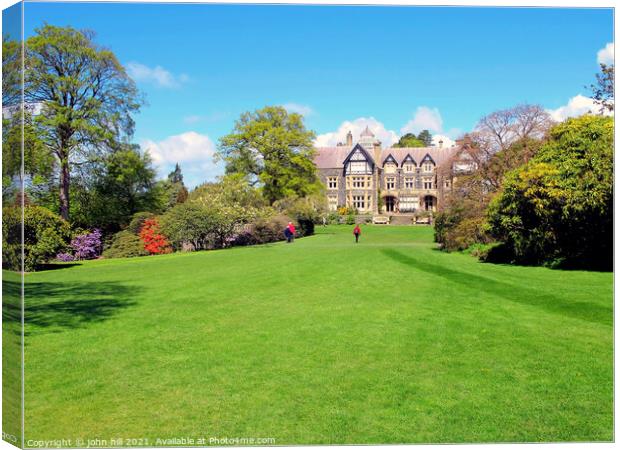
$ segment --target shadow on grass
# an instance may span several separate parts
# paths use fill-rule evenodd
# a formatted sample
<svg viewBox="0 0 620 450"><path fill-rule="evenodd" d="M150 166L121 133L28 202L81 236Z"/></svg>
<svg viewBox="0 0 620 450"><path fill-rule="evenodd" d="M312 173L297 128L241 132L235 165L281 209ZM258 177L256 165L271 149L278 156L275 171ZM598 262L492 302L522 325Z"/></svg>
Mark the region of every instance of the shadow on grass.
<svg viewBox="0 0 620 450"><path fill-rule="evenodd" d="M474 290L485 292L507 300L540 308L550 312L595 323L612 326L613 322L613 309L590 302L571 301L548 293L522 286L518 286L465 272L458 271L442 265L432 264L394 250L386 249L382 252L391 259L421 271Z"/></svg>
<svg viewBox="0 0 620 450"><path fill-rule="evenodd" d="M26 334L40 334L46 332L57 332L66 329L82 328L91 324L107 320L122 310L135 304L134 298L137 292L136 288L132 288L115 283L107 282L77 283L61 283L38 282L25 284L25 320ZM9 324L17 324L21 323L20 283L3 279L3 294L11 300L3 302L3 321Z"/></svg>
<svg viewBox="0 0 620 450"><path fill-rule="evenodd" d="M37 267L37 271L47 271L65 269L82 265L79 263L45 263L47 264L42 264Z"/></svg>

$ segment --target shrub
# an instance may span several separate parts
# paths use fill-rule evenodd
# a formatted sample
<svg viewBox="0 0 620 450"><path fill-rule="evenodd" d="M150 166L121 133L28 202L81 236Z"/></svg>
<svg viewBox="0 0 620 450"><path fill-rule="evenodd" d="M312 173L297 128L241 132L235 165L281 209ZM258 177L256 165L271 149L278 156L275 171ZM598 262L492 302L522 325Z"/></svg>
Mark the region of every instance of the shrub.
<svg viewBox="0 0 620 450"><path fill-rule="evenodd" d="M340 206L337 211L339 215L344 216L353 215L357 214L357 211L354 207Z"/></svg>
<svg viewBox="0 0 620 450"><path fill-rule="evenodd" d="M478 251L474 253L472 251L472 255L478 257L481 261L491 263L514 263L515 256L510 246L500 242L501 243L494 243L488 246L482 247Z"/></svg>
<svg viewBox="0 0 620 450"><path fill-rule="evenodd" d="M351 225L355 224L356 221L355 216L354 214L349 214L346 219L346 223L347 225Z"/></svg>
<svg viewBox="0 0 620 450"><path fill-rule="evenodd" d="M213 221L208 209L203 205L194 201L189 201L174 206L161 217L160 222L161 230L168 238L175 250L180 250L184 244L190 244L194 250L198 250L207 249L208 247L213 227Z"/></svg>
<svg viewBox="0 0 620 450"><path fill-rule="evenodd" d="M75 260L74 256L69 253L63 252L64 253L59 253L56 257L56 259L60 262L71 262Z"/></svg>
<svg viewBox="0 0 620 450"><path fill-rule="evenodd" d="M488 225L484 217L470 217L462 220L445 232L445 236L443 241L443 245L446 250L453 251L459 251L464 250L474 244L486 244L491 242L488 232Z"/></svg>
<svg viewBox="0 0 620 450"><path fill-rule="evenodd" d="M144 245L144 249L150 253L148 254L159 254L170 253L172 249L167 239L160 231L159 224L156 218L145 219L139 235Z"/></svg>
<svg viewBox="0 0 620 450"><path fill-rule="evenodd" d="M175 206L161 216L161 232L166 235L176 250L181 249L189 244L196 250L227 247L239 232L240 227L252 220L263 211L256 208L246 207L236 203L226 204L222 199L212 198L197 198Z"/></svg>
<svg viewBox="0 0 620 450"><path fill-rule="evenodd" d="M24 231L24 270L29 271L35 270L39 266L55 258L58 253L65 251L71 234L69 224L56 214L44 207L28 205L24 209L24 221L23 225ZM22 212L20 207L4 207L3 212L3 267L17 271L21 270L21 242Z"/></svg>
<svg viewBox="0 0 620 450"><path fill-rule="evenodd" d="M71 247L74 251L74 260L83 260L94 259L100 255L102 247L102 235L100 230L96 229L92 232L78 235L71 240Z"/></svg>
<svg viewBox="0 0 620 450"><path fill-rule="evenodd" d="M129 229L118 232L114 235L110 246L103 253L104 258L123 258L143 256L149 255L149 252L144 248L144 244L139 236L133 233Z"/></svg>
<svg viewBox="0 0 620 450"><path fill-rule="evenodd" d="M341 217L337 212L333 211L327 216L327 220L329 224L339 224L340 222L340 217Z"/></svg>
<svg viewBox="0 0 620 450"><path fill-rule="evenodd" d="M231 245L253 245L266 243L280 241L285 239L284 230L291 221L298 227L290 217L283 215L279 215L266 218L257 219L254 223L247 225L246 230L238 234Z"/></svg>

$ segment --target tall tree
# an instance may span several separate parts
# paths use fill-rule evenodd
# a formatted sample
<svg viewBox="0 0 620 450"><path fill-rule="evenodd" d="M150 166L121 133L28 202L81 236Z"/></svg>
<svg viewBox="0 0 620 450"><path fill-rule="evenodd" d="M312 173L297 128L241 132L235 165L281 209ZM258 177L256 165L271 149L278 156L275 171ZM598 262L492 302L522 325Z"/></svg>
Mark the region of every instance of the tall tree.
<svg viewBox="0 0 620 450"><path fill-rule="evenodd" d="M526 139L542 139L553 123L550 116L541 106L537 105L522 104L508 109L496 111L480 119L474 132L469 135L475 145L479 149L481 158L488 158L499 151L506 150L517 141Z"/></svg>
<svg viewBox="0 0 620 450"><path fill-rule="evenodd" d="M231 174L238 173L248 176L252 184L260 186L265 199L270 203L288 196L304 196L320 189L316 168L313 161L314 152L313 141L315 134L305 128L301 114L287 112L283 107L269 106L256 111L243 113L236 123L232 133L221 138L219 143L218 156L226 162L226 173Z"/></svg>
<svg viewBox="0 0 620 450"><path fill-rule="evenodd" d="M101 154L119 148L121 143L126 143L133 132L134 124L131 114L139 110L140 102L136 86L112 52L94 43L94 32L80 31L70 27L60 27L45 25L26 41L25 72L25 97L27 103L41 105L41 113L36 118L44 145L57 160L59 173L59 210L62 217L68 220L70 208L70 183L72 166L85 160L94 154Z"/></svg>
<svg viewBox="0 0 620 450"><path fill-rule="evenodd" d="M417 139L423 142L426 147L427 145L427 147L432 145L432 136L431 134L427 129L423 130L418 134Z"/></svg>
<svg viewBox="0 0 620 450"><path fill-rule="evenodd" d="M168 180L172 183L183 183L183 177L181 169L178 163L176 163L173 171L169 173L168 178Z"/></svg>
<svg viewBox="0 0 620 450"><path fill-rule="evenodd" d="M188 191L183 181L183 175L179 164L177 163L173 171L168 174L167 180L163 181L162 185L167 197L167 208L173 207L177 204L185 202L188 197Z"/></svg>
<svg viewBox="0 0 620 450"><path fill-rule="evenodd" d="M596 84L589 85L591 90L596 104L600 106L599 112L603 114L606 112L613 112L614 108L614 65L600 64L601 72L596 74Z"/></svg>

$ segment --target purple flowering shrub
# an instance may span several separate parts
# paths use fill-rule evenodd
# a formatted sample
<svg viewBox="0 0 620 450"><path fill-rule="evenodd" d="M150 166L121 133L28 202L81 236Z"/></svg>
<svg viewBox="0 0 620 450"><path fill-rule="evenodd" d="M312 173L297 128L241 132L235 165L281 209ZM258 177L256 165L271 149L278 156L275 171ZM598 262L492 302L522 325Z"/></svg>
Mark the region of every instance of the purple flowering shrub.
<svg viewBox="0 0 620 450"><path fill-rule="evenodd" d="M92 232L75 236L71 242L71 247L74 252L74 260L84 260L97 258L100 255L102 247L102 235L100 230L96 229Z"/></svg>
<svg viewBox="0 0 620 450"><path fill-rule="evenodd" d="M56 257L57 260L61 262L69 262L74 261L74 256L68 253L59 253Z"/></svg>

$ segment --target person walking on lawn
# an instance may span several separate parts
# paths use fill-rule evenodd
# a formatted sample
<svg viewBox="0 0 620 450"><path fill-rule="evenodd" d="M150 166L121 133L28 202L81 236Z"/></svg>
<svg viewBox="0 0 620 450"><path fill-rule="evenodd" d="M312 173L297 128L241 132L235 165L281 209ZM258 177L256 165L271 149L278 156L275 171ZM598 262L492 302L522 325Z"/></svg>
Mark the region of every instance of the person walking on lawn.
<svg viewBox="0 0 620 450"><path fill-rule="evenodd" d="M354 229L353 232L353 233L355 237L355 241L357 244L359 240L359 236L361 235L361 230L359 224L357 224Z"/></svg>
<svg viewBox="0 0 620 450"><path fill-rule="evenodd" d="M287 243L291 243L291 237L292 235L288 226L286 227L285 228L284 233Z"/></svg>
<svg viewBox="0 0 620 450"><path fill-rule="evenodd" d="M289 242L293 242L295 237L296 230L294 224L291 222L289 222L287 228L288 229L290 234L290 238Z"/></svg>

